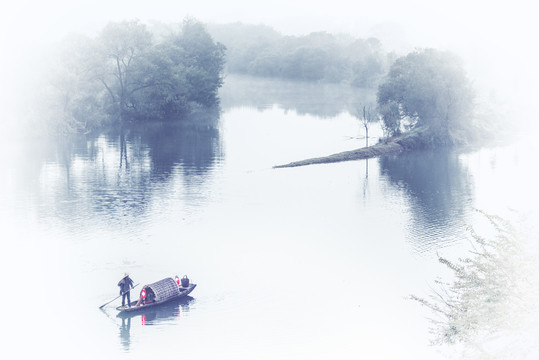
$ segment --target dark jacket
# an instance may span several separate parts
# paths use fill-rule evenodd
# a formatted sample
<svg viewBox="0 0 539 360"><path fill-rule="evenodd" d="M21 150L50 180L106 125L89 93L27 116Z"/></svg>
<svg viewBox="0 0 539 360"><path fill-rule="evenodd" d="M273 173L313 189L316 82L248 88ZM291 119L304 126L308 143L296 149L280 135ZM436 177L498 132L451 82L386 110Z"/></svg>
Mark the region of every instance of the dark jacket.
<svg viewBox="0 0 539 360"><path fill-rule="evenodd" d="M133 288L133 283L132 279L128 276L125 277L119 281L118 285L120 288L120 294L124 293L131 288Z"/></svg>

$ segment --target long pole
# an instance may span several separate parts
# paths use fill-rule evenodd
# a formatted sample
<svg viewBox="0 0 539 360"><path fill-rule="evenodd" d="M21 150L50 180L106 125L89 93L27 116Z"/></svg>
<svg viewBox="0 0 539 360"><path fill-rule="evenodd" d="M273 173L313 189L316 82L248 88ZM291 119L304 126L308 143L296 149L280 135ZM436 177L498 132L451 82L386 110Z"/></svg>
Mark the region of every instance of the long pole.
<svg viewBox="0 0 539 360"><path fill-rule="evenodd" d="M121 294L110 301L100 306L99 309L100 309L107 305L113 301L124 295L126 293L130 291L135 288L135 287L139 285L139 283L135 285L134 284L133 288L127 290L126 292L122 293Z"/></svg>

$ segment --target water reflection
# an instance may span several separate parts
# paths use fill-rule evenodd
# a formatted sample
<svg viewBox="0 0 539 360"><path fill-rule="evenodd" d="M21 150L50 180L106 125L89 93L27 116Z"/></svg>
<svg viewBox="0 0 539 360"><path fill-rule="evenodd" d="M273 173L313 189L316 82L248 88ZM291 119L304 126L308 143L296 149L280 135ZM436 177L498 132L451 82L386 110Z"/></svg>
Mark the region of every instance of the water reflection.
<svg viewBox="0 0 539 360"><path fill-rule="evenodd" d="M292 81L233 75L228 75L220 95L223 109L227 110L234 107L245 106L256 108L262 110L269 108L276 104L281 108L287 111L294 111L301 115L306 114L313 115L325 118L333 117L343 112L353 113L360 104L366 104L375 103L375 90L362 89L340 84L322 84L310 82Z"/></svg>
<svg viewBox="0 0 539 360"><path fill-rule="evenodd" d="M120 329L120 337L121 343L123 348L125 352L129 351L131 342L130 336L131 324L131 318L122 318L122 321Z"/></svg>
<svg viewBox="0 0 539 360"><path fill-rule="evenodd" d="M120 341L125 352L130 351L131 340L132 320L135 324L146 325L157 325L172 321L178 321L183 314L190 312L190 304L194 304L195 298L188 296L183 298L175 300L153 308L145 309L135 313L120 313L116 316L121 319L121 324L119 330Z"/></svg>
<svg viewBox="0 0 539 360"><path fill-rule="evenodd" d="M162 191L176 194L182 198L197 197L205 193L205 184L223 158L218 122L219 111L199 112L186 122L169 124L155 123L127 126L95 135L65 137L40 145L36 155L37 174L26 179L39 179L38 184L28 184L36 195L42 217L54 214L70 221L85 221L90 213L96 215L110 224L122 224L140 221L140 216L148 213L156 192Z"/></svg>
<svg viewBox="0 0 539 360"><path fill-rule="evenodd" d="M123 320L141 317L141 323L144 325L149 325L162 323L166 321L180 318L182 312L186 313L190 311L190 307L196 299L190 296L185 296L185 297L171 301L161 305L135 312L127 313L118 313L117 317L123 319Z"/></svg>
<svg viewBox="0 0 539 360"><path fill-rule="evenodd" d="M410 204L410 223L407 227L410 240L417 251L421 252L439 248L455 241L462 237L463 222L466 214L470 211L472 198L471 177L467 170L459 161L459 154L453 151L444 149L433 151L412 152L380 158L380 169L382 176L386 177L390 183L400 189L405 193Z"/></svg>

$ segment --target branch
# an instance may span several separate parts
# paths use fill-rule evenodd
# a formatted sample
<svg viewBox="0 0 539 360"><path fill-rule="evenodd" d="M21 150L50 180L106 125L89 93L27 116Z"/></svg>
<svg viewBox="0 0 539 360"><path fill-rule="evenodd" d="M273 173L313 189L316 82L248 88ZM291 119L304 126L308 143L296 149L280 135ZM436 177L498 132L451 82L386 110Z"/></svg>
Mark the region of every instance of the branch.
<svg viewBox="0 0 539 360"><path fill-rule="evenodd" d="M113 102L117 102L116 101L114 94L107 84L103 79L100 79L100 80L105 87L109 93L111 97Z"/></svg>
<svg viewBox="0 0 539 360"><path fill-rule="evenodd" d="M432 287L433 286L428 285L431 290L434 294L438 296L443 303L450 308L455 308L455 306L447 302L443 296Z"/></svg>
<svg viewBox="0 0 539 360"><path fill-rule="evenodd" d="M129 93L129 95L131 95L140 90L151 87L159 85L159 83L149 83L151 84L142 85L136 88L132 89Z"/></svg>
<svg viewBox="0 0 539 360"><path fill-rule="evenodd" d="M153 82L145 83L133 83L129 85L137 86L129 92L129 96L136 92L143 89L155 86L162 86L167 87L171 89L174 89L175 87L173 83L162 81L164 82L156 81L151 81Z"/></svg>
<svg viewBox="0 0 539 360"><path fill-rule="evenodd" d="M410 298L412 300L417 301L423 305L426 306L431 309L442 314L447 317L448 317L448 315L445 311L441 309L435 304L433 304L424 299L418 297L414 295L411 295Z"/></svg>

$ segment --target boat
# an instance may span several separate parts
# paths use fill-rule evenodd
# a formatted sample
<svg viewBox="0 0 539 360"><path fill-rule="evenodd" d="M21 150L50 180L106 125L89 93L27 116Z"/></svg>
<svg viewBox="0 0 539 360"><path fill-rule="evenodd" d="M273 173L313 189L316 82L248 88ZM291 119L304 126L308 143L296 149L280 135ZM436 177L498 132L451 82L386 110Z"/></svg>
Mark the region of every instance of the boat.
<svg viewBox="0 0 539 360"><path fill-rule="evenodd" d="M145 323L149 323L155 321L163 321L175 318L179 318L181 315L190 311L190 306L196 299L189 295L181 298L172 300L158 306L149 307L145 307L136 311L127 312L125 311L121 311L117 313L116 317L122 319L129 319L140 316Z"/></svg>
<svg viewBox="0 0 539 360"><path fill-rule="evenodd" d="M178 276L175 281L175 279L169 277L151 284L145 285L141 291L141 295L139 299L131 302L127 305L117 307L116 309L122 314L132 313L140 311L144 309L153 308L171 301L183 298L189 295L197 285L189 282L185 276L180 283Z"/></svg>

